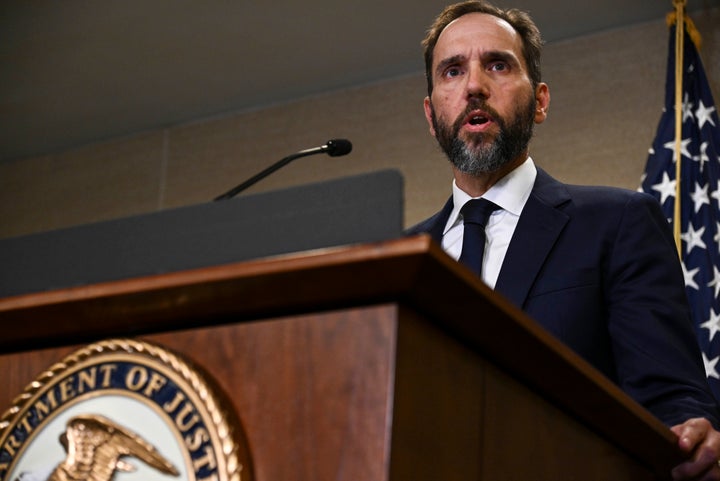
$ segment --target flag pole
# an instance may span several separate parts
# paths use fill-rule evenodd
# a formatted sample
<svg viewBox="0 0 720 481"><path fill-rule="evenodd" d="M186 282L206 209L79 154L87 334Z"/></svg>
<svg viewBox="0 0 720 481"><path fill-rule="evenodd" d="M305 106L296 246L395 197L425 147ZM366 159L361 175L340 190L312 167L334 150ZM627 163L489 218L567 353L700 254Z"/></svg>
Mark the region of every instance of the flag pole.
<svg viewBox="0 0 720 481"><path fill-rule="evenodd" d="M686 0L673 0L675 11L676 34L675 39L675 138L676 178L673 221L673 233L678 254L682 259L681 234L681 175L682 153L682 139L683 103L682 95L683 91L683 65L685 10Z"/></svg>

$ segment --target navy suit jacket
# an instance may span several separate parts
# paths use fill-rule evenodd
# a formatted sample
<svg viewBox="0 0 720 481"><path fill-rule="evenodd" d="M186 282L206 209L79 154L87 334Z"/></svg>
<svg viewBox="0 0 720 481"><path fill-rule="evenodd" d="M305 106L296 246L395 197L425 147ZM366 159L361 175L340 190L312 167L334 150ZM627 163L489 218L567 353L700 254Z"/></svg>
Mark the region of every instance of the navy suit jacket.
<svg viewBox="0 0 720 481"><path fill-rule="evenodd" d="M608 187L575 186L563 184L538 168L537 179L520 217L494 289L516 305L602 372L667 425L678 424L692 417L707 417L717 428L719 417L717 404L709 390L684 291L684 279L669 226L654 198L646 194ZM439 213L408 230L408 234L427 232L439 242L453 206L452 197Z"/></svg>

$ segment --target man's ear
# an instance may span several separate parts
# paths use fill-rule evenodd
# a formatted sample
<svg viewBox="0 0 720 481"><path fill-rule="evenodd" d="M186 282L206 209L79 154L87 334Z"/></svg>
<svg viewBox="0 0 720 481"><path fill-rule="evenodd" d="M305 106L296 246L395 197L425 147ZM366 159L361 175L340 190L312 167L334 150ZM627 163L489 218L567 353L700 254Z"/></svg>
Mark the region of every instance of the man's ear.
<svg viewBox="0 0 720 481"><path fill-rule="evenodd" d="M543 122L547 118L550 100L550 96L549 89L548 85L544 83L540 83L537 87L535 92L536 104L536 110L534 119L535 123L539 124Z"/></svg>
<svg viewBox="0 0 720 481"><path fill-rule="evenodd" d="M428 121L429 131L434 138L436 134L432 119L433 110L431 102L429 97L425 97L424 102L424 110L427 123Z"/></svg>

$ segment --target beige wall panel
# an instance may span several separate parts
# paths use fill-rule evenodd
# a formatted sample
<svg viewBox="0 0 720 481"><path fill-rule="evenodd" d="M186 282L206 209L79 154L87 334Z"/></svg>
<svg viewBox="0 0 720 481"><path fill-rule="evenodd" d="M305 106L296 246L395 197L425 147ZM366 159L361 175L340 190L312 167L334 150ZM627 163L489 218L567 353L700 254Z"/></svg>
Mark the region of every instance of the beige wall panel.
<svg viewBox="0 0 720 481"><path fill-rule="evenodd" d="M538 128L538 136L531 153L539 164L561 180L573 183L615 185L635 189L639 184L640 178L662 109L665 75L666 49L649 49L653 39L662 38L664 27L654 28L644 27L560 43L547 50L545 77L551 88L551 104L547 121Z"/></svg>
<svg viewBox="0 0 720 481"><path fill-rule="evenodd" d="M23 160L0 163L0 237L5 237L38 231L45 230L50 223L49 205L46 191L53 178L51 174L53 156L43 156ZM56 180L62 182L61 177Z"/></svg>
<svg viewBox="0 0 720 481"><path fill-rule="evenodd" d="M55 155L0 164L0 236L6 237L76 225L157 210L162 160L163 132L152 132L106 143L97 144Z"/></svg>

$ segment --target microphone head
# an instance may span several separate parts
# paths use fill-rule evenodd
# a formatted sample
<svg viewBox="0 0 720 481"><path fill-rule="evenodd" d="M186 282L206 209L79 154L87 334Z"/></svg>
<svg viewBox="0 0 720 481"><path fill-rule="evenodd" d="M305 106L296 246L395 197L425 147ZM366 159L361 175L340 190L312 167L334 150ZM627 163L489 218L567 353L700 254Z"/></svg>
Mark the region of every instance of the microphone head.
<svg viewBox="0 0 720 481"><path fill-rule="evenodd" d="M351 152L352 148L352 144L349 140L345 139L333 139L328 141L324 147L326 152L331 156L342 156L347 154Z"/></svg>

